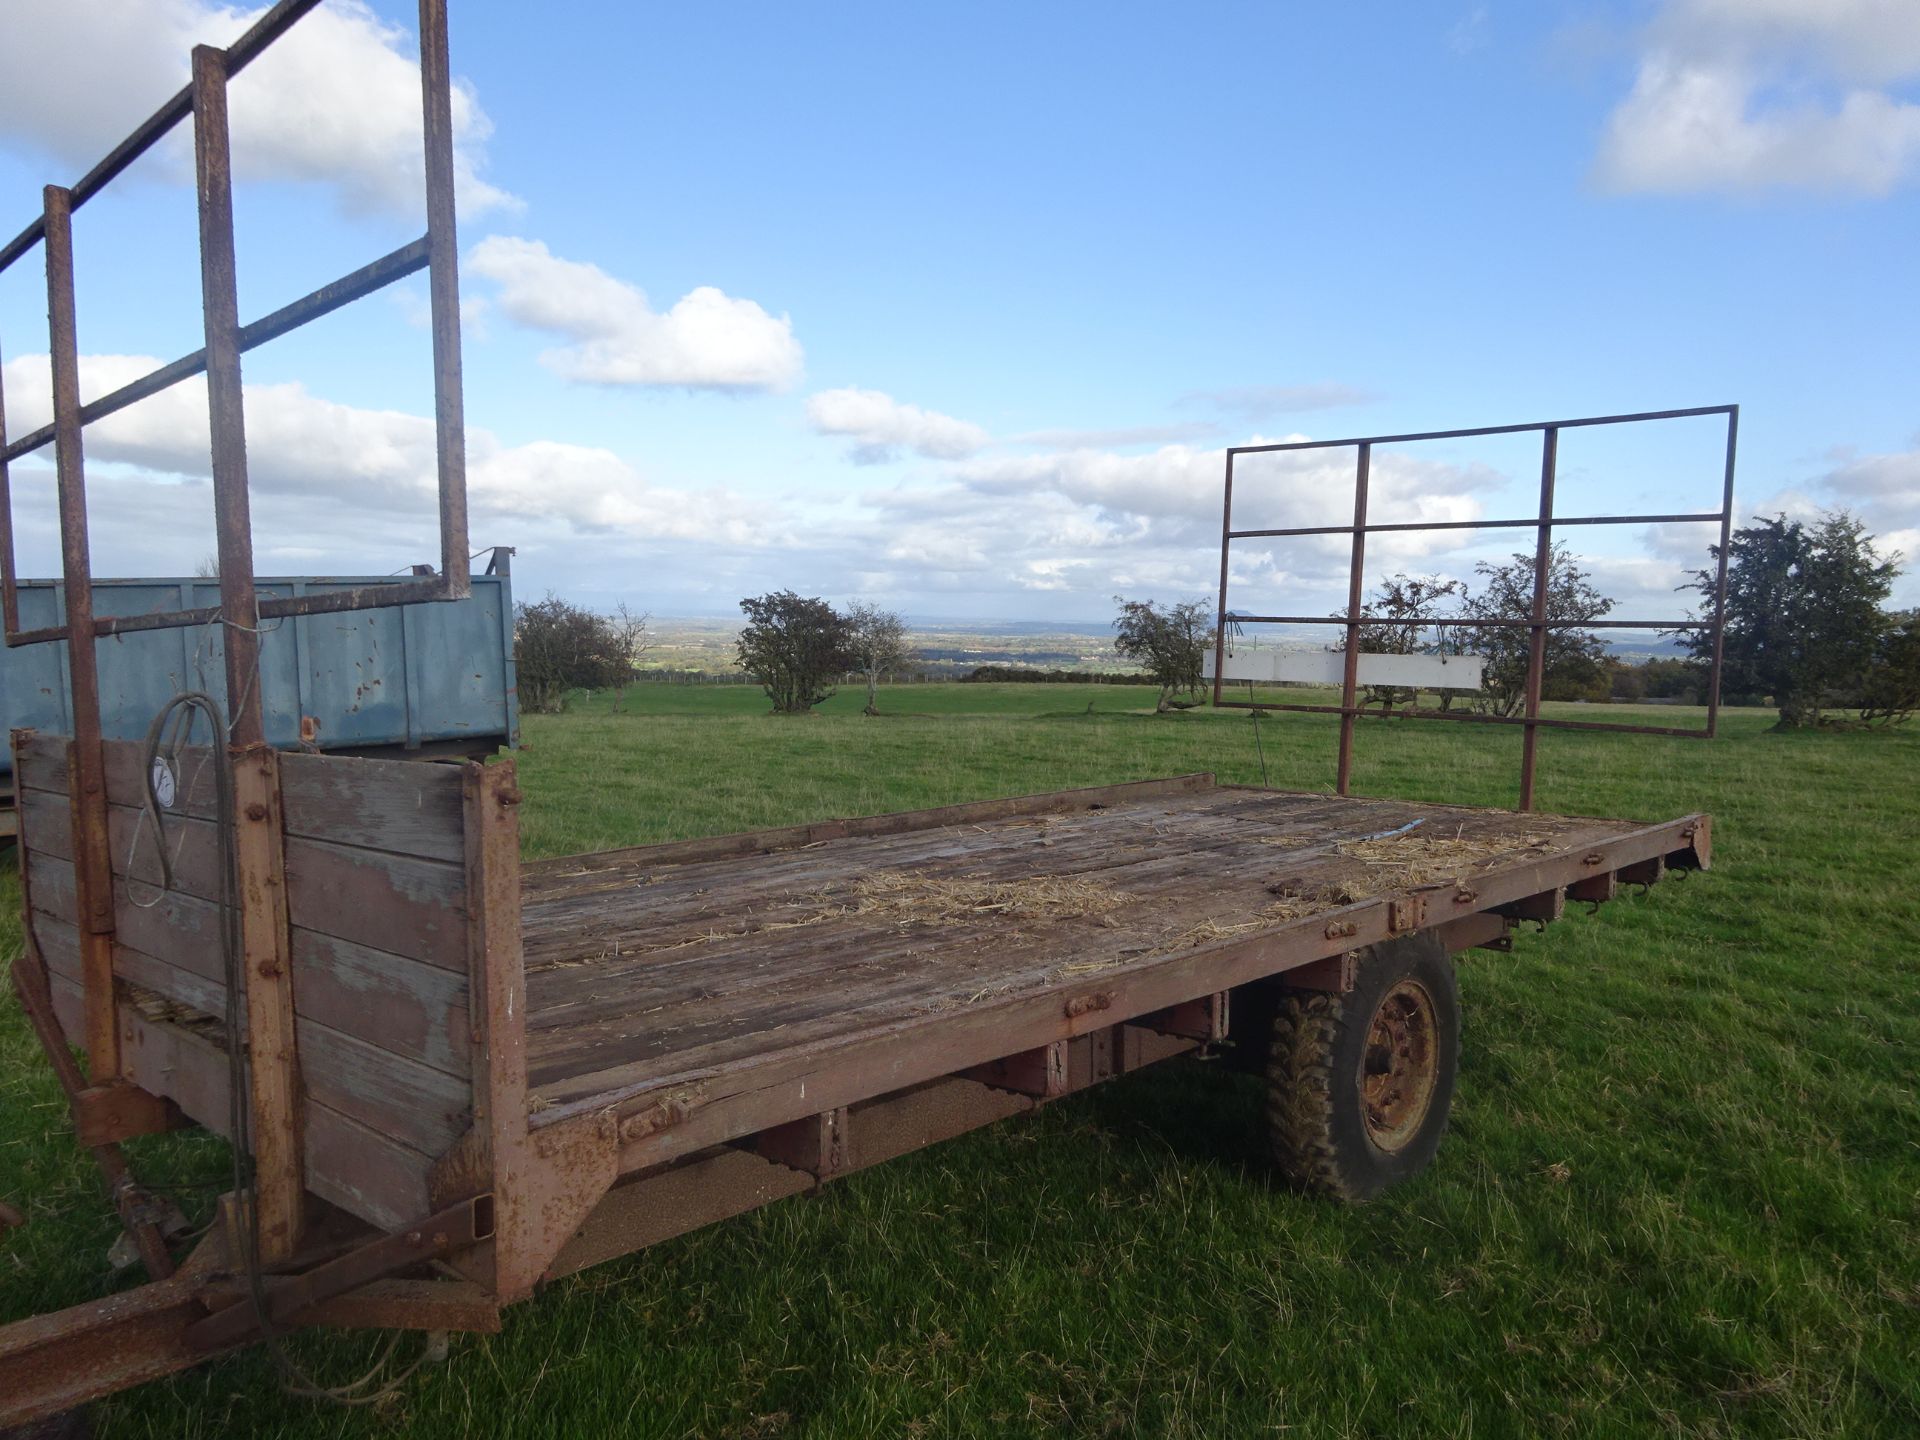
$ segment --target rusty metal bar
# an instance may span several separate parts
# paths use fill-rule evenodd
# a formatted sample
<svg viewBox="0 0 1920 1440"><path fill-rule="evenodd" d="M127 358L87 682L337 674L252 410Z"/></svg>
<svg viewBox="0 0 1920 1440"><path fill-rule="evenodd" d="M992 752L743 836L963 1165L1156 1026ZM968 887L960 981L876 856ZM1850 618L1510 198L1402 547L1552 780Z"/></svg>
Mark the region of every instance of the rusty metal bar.
<svg viewBox="0 0 1920 1440"><path fill-rule="evenodd" d="M258 679L260 618L254 577L240 351L225 53L213 46L194 48L192 85L206 363L225 666L228 742L240 748L262 742L264 735Z"/></svg>
<svg viewBox="0 0 1920 1440"><path fill-rule="evenodd" d="M96 1085L119 1075L118 1032L112 971L112 892L97 663L91 630L92 598L82 427L79 419L77 326L73 269L70 193L53 185L43 193L53 407L56 427L56 467L66 614L72 633L68 638L68 667L73 735L70 786L74 826L75 878L85 990L87 1042L91 1079Z"/></svg>
<svg viewBox="0 0 1920 1440"><path fill-rule="evenodd" d="M1231 528L1234 469L1234 455L1230 452L1226 455L1222 519L1222 534L1216 627L1213 702L1217 706L1222 700L1227 623L1226 605L1229 576L1230 543L1235 533ZM0 439L4 439L3 412L0 412ZM0 484L4 484L4 470L0 470Z"/></svg>
<svg viewBox="0 0 1920 1440"><path fill-rule="evenodd" d="M1522 433L1552 428L1558 430L1635 422L1735 414L1738 407L1733 404L1506 425L1364 437L1352 437L1336 440L1291 442L1231 447L1228 453L1239 454L1286 452L1345 447L1365 443L1380 445Z"/></svg>
<svg viewBox="0 0 1920 1440"><path fill-rule="evenodd" d="M291 596L270 596L257 600L257 614L263 619L324 614L441 601L447 598L443 584L436 578L431 581L368 586ZM104 638L131 633L209 624L223 617L223 607L216 606L150 614L97 617L93 623L94 635ZM6 639L11 647L67 638L67 627L60 626L15 633Z"/></svg>
<svg viewBox="0 0 1920 1440"><path fill-rule="evenodd" d="M239 329L237 346L242 354L427 267L427 242L424 236ZM203 347L80 407L82 424L91 424L205 371L206 352ZM0 461L13 460L40 448L52 439L52 426L48 424L0 448Z"/></svg>
<svg viewBox="0 0 1920 1440"><path fill-rule="evenodd" d="M460 317L450 66L445 0L419 0L420 66L423 102L426 196L438 483L442 553L441 584L445 599L462 599L471 593Z"/></svg>
<svg viewBox="0 0 1920 1440"><path fill-rule="evenodd" d="M71 208L77 209L148 151L192 112L192 86L188 85L174 95L69 189ZM236 74L307 12L316 7L320 0L280 0L226 50L228 75ZM44 223L36 220L0 250L0 272L5 270L45 236Z"/></svg>
<svg viewBox="0 0 1920 1440"><path fill-rule="evenodd" d="M1409 532L1514 528L1533 528L1539 523L1537 517L1518 519L1377 523L1363 527L1369 533ZM1643 515L1614 515L1555 518L1554 526L1677 523L1719 523L1723 512L1717 512ZM1320 526L1228 531L1229 539L1303 537L1351 533L1354 527L1349 525Z"/></svg>
<svg viewBox="0 0 1920 1440"><path fill-rule="evenodd" d="M1659 631L1678 629L1710 629L1713 621L1679 620L1612 620L1596 619L1588 621L1545 621L1545 628L1613 629ZM1531 619L1454 617L1448 616L1420 622L1363 614L1360 622L1401 625L1417 624L1485 628L1533 628L1535 622ZM1235 615L1240 623L1344 625L1350 623L1347 615L1337 612L1331 615Z"/></svg>
<svg viewBox="0 0 1920 1440"><path fill-rule="evenodd" d="M15 960L11 972L15 993L71 1106L87 1086L55 1016L44 963L32 936L30 918L27 928L28 953ZM132 1239L151 1278L165 1281L174 1271L172 1258L154 1219L148 1196L135 1183L119 1145L109 1142L89 1146L124 1228Z"/></svg>
<svg viewBox="0 0 1920 1440"><path fill-rule="evenodd" d="M1364 606L1364 576L1366 527L1372 446L1364 441L1357 447L1355 493L1342 690L1342 712L1338 748L1336 794L1349 794L1357 683L1361 622Z"/></svg>
<svg viewBox="0 0 1920 1440"><path fill-rule="evenodd" d="M1382 710L1356 706L1349 711L1341 706L1259 700L1253 701L1221 700L1220 708L1335 715L1350 713L1360 718L1387 719L1439 720L1490 725L1525 726L1525 716L1500 716L1478 712L1404 708L1396 710ZM1540 728L1624 733L1698 739L1711 739L1704 728L1686 728L1642 725L1623 722L1572 721L1543 716L1536 722Z"/></svg>
<svg viewBox="0 0 1920 1440"><path fill-rule="evenodd" d="M1525 723L1520 788L1519 811L1526 812L1532 809L1537 755L1538 732L1548 629L1547 621L1552 553L1552 530L1559 430L1550 426L1543 432L1539 512L1528 663L1524 705Z"/></svg>
<svg viewBox="0 0 1920 1440"><path fill-rule="evenodd" d="M1707 733L1711 737L1716 735L1720 703L1724 649L1725 609L1734 494L1738 420L1738 406L1729 411L1725 455L1720 537L1713 607L1713 639L1708 699Z"/></svg>
<svg viewBox="0 0 1920 1440"><path fill-rule="evenodd" d="M221 760L234 765L233 853L245 968L254 1197L249 1216L261 1259L274 1262L294 1252L301 1237L303 1192L298 1057L294 1029L276 753L265 745L259 667L259 606L253 564L234 246L225 53L203 45L193 50L193 100L207 378L226 691L227 753Z"/></svg>
<svg viewBox="0 0 1920 1440"><path fill-rule="evenodd" d="M4 383L4 354L0 352L0 633L10 636L19 630L18 595L12 515L12 501L8 460Z"/></svg>
<svg viewBox="0 0 1920 1440"><path fill-rule="evenodd" d="M301 1274L268 1280L267 1321L272 1327L296 1322L302 1310L414 1265L470 1247L493 1233L493 1196L483 1194L439 1211L405 1230L389 1234ZM253 1305L240 1299L193 1325L185 1334L188 1345L203 1352L222 1349L247 1338L259 1328Z"/></svg>

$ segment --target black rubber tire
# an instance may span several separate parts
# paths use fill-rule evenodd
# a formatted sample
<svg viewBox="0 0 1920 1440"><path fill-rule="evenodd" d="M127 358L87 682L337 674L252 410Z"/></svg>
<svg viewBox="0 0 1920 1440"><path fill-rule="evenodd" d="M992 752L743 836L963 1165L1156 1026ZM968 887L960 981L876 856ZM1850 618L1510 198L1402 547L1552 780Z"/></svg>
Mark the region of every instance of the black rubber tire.
<svg viewBox="0 0 1920 1440"><path fill-rule="evenodd" d="M1458 986L1452 958L1435 936L1413 935L1368 948L1358 962L1355 987L1345 994L1288 989L1276 1009L1268 1058L1268 1127L1273 1160L1289 1181L1352 1204L1363 1203L1424 1170L1433 1159L1446 1130L1457 1073L1460 1026ZM1383 1000L1404 981L1414 982L1431 999L1433 1072L1425 1112L1410 1135L1390 1150L1377 1143L1367 1121L1362 1086L1370 1029Z"/></svg>

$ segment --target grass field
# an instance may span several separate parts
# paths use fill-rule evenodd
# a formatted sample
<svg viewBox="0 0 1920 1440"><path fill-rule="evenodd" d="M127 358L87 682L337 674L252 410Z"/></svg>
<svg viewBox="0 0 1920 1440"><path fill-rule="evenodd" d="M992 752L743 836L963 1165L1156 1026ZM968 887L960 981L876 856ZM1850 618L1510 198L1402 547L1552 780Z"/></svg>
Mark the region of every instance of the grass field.
<svg viewBox="0 0 1920 1440"><path fill-rule="evenodd" d="M283 1397L264 1358L243 1356L99 1405L98 1433L141 1436L958 1435L1920 1435L1920 797L1920 733L1774 735L1769 714L1732 712L1717 743L1548 732L1542 739L1541 808L1654 820L1698 808L1715 813L1715 869L1519 939L1511 957L1476 954L1462 964L1467 1030L1453 1131L1428 1175L1361 1211L1284 1191L1263 1168L1257 1086L1213 1066L1151 1072L567 1281L509 1315L502 1336L454 1339L452 1363L424 1371L379 1411L336 1411ZM526 725L524 837L531 855L1193 770L1259 782L1254 726L1242 713L1150 716L1151 693L1122 687L901 686L867 719L850 692L810 719L774 720L747 688L636 687L616 715L603 696ZM61 1135L57 1091L12 1005L0 1006L0 1193L34 1215L0 1255L0 1320L103 1293L112 1228L90 1169ZM1474 726L1386 722L1360 728L1357 790L1472 803L1512 804L1519 738ZM1325 789L1332 775L1333 721L1274 715L1258 727L1270 784ZM224 1162L214 1142L166 1138L133 1147L146 1174L217 1183ZM359 1338L306 1337L298 1351L332 1377L348 1376L370 1351ZM7 878L4 941L17 946L17 884Z"/></svg>

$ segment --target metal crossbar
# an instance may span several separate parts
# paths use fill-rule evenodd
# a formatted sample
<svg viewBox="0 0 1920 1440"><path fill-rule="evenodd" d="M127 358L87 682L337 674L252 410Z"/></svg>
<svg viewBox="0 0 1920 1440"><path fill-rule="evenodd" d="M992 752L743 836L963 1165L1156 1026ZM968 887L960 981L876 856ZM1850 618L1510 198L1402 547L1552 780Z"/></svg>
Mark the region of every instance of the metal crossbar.
<svg viewBox="0 0 1920 1440"><path fill-rule="evenodd" d="M1724 405L1487 427L1233 447L1226 452L1213 694L1215 707L1338 715L1340 719L1336 787L1341 796L1350 793L1354 721L1367 711L1357 704L1360 631L1366 625L1422 623L1366 613L1363 606L1366 537L1370 534L1483 529L1533 529L1536 533L1534 588L1529 618L1448 617L1423 623L1477 629L1523 628L1531 632L1523 712L1514 716L1412 708L1394 713L1405 717L1524 727L1519 809L1533 808L1539 729L1600 731L1712 739L1717 733L1721 683L1728 549L1731 534L1739 406ZM1720 531L1711 619L1573 621L1548 619L1552 533L1559 526L1716 522ZM1712 637L1706 722L1704 729L1562 719L1541 714L1547 634L1555 629L1707 630ZM1554 511L1559 434L1564 430L1714 416L1725 417L1726 431L1721 509L1712 512L1559 516ZM1517 519L1380 523L1369 520L1368 497L1372 452L1377 445L1534 433L1542 434L1539 507L1535 516ZM1341 702L1338 706L1228 699L1224 696L1226 641L1229 624L1339 625L1346 630ZM1347 607L1338 615L1256 615L1228 613L1231 545L1237 540L1323 536L1352 536ZM1351 524L1235 530L1232 523L1236 460L1239 456L1350 448L1355 451L1354 517Z"/></svg>

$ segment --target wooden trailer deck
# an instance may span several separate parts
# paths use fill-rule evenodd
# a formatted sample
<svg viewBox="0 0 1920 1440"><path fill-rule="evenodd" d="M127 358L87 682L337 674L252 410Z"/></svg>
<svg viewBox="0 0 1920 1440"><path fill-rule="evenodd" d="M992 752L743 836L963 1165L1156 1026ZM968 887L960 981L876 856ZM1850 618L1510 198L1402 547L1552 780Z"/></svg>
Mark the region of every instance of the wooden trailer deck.
<svg viewBox="0 0 1920 1440"><path fill-rule="evenodd" d="M1198 776L532 863L523 870L522 923L527 985L528 1079L534 1121L686 1089L689 1106L754 1092L758 1076L813 1075L813 1109L854 1097L831 1079L844 1066L868 1094L993 1059L1079 1015L1105 1024L1186 1002L1291 965L1309 964L1401 930L1449 927L1454 948L1496 941L1515 916L1557 917L1567 884L1593 900L1611 897L1619 871L1651 881L1669 854L1706 846L1699 816L1665 826L1219 786ZM779 1104L764 1096L762 1107L742 1106L735 1134L756 1128ZM698 1127L700 1140L731 1138L725 1124ZM878 1050L883 1078L854 1056ZM669 1158L687 1145L660 1143L650 1158Z"/></svg>

